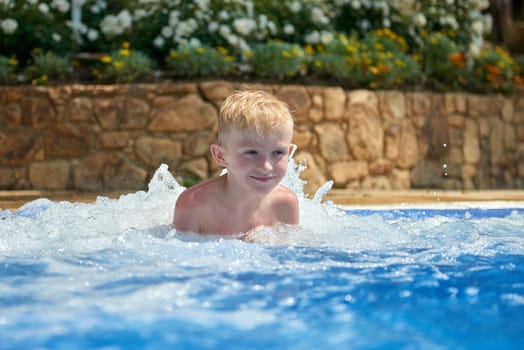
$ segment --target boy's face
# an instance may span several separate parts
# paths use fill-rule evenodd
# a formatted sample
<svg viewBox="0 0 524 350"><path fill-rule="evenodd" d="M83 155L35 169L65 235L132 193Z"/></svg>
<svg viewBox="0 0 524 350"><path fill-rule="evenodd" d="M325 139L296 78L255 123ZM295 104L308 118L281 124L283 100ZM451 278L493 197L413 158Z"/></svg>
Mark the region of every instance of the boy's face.
<svg viewBox="0 0 524 350"><path fill-rule="evenodd" d="M266 195L277 186L285 175L288 164L288 158L292 149L291 140L293 131L291 126L281 131L275 131L263 136L259 135L254 131L247 131L235 129L229 130L221 147L224 153L225 166L228 168L228 180L233 182L247 191L254 192L260 195Z"/></svg>

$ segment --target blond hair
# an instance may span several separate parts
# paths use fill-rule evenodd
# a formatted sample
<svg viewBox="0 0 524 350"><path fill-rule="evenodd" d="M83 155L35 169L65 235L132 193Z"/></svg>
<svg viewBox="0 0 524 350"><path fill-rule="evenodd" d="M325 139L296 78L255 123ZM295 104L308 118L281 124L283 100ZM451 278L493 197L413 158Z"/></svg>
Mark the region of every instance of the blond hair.
<svg viewBox="0 0 524 350"><path fill-rule="evenodd" d="M218 140L220 144L224 135L232 128L236 128L242 130L254 130L258 135L263 136L271 132L280 132L293 127L293 118L287 104L270 93L262 90L244 90L234 92L225 100L221 106L218 121Z"/></svg>

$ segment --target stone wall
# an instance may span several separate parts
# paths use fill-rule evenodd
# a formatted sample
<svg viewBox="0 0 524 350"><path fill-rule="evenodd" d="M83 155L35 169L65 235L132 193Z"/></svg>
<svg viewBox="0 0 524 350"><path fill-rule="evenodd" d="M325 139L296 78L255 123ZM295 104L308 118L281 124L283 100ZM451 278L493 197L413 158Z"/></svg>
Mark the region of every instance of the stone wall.
<svg viewBox="0 0 524 350"><path fill-rule="evenodd" d="M306 160L308 168L302 174L308 182L307 188L310 192L329 179L334 180L335 188L366 189L408 189L412 188L479 189L524 188L524 95L505 97L498 95L484 96L469 94L355 90L346 91L338 87L275 85L252 85L272 91L291 106L296 120L295 142L298 146L295 160ZM85 191L136 190L145 189L155 169L165 162L177 177L202 179L216 174L219 170L209 156L209 144L215 139L217 110L226 96L243 85L224 81L207 81L194 83L144 84L104 86L86 85L0 87L0 190L23 189L71 189Z"/></svg>

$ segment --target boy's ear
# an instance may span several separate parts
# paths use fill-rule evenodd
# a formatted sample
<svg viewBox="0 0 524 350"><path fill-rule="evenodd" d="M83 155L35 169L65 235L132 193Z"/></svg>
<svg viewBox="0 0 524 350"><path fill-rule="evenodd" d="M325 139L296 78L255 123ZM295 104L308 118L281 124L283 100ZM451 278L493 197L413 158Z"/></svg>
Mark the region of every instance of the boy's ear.
<svg viewBox="0 0 524 350"><path fill-rule="evenodd" d="M220 145L216 144L211 144L210 149L212 155L218 165L222 167L227 167L227 163L225 157L225 153L223 149Z"/></svg>
<svg viewBox="0 0 524 350"><path fill-rule="evenodd" d="M291 158L292 158L297 149L297 145L295 144L290 144L288 152L288 157Z"/></svg>

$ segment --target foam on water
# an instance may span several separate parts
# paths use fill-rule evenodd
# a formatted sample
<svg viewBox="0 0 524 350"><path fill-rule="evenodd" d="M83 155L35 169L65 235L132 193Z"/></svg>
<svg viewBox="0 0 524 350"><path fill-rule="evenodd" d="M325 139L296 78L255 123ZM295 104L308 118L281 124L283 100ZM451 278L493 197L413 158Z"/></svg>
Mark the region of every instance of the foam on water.
<svg viewBox="0 0 524 350"><path fill-rule="evenodd" d="M135 344L134 348L156 348L174 344L179 348L235 348L256 348L247 338L237 339L238 343L220 341L235 338L236 330L251 332L268 347L314 348L314 344L350 345L354 348L365 348L370 344L411 345L386 333L388 326L403 328L419 348L439 348L442 339L454 339L446 329L421 331L409 319L420 313L405 305L421 306L420 302L403 304L422 291L430 293L418 300L433 300L432 293L440 293L446 304L432 308L436 324L447 324L438 311L445 307L454 313L458 306L453 301L465 299L464 311L469 310L490 286L479 286L474 280L497 271L513 276L523 275L524 251L524 214L520 209L500 217L476 218L465 210L462 218L436 215L413 219L408 217L346 211L323 199L332 184L327 182L311 199L304 195L300 172L304 169L292 161L284 184L296 191L300 204L300 227L257 228L243 240L222 237L180 234L172 229L173 208L178 196L183 190L164 165L157 170L146 191L139 191L113 199L101 197L91 204L50 201L44 198L28 203L15 212L0 211L0 337L14 348L84 348ZM497 283L504 286L489 304L474 312L491 312L493 302L502 310L524 307L524 283L504 276ZM383 308L384 314L374 314L383 306L376 301L384 298L406 318L400 320ZM521 337L521 325L507 331L511 342ZM210 337L203 339L194 327L204 327ZM510 319L521 322L523 313L518 310ZM294 342L276 341L274 333ZM109 328L115 336L103 336Z"/></svg>

